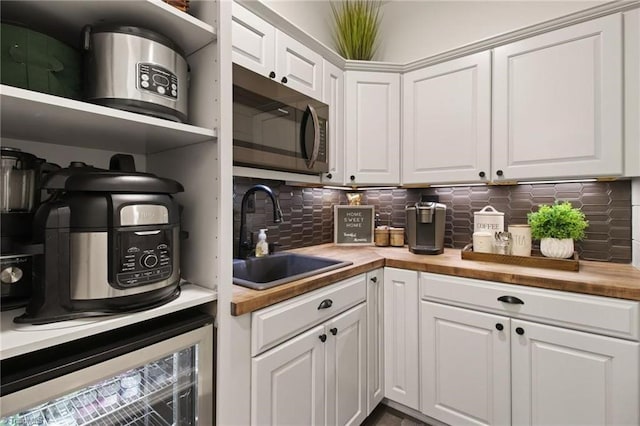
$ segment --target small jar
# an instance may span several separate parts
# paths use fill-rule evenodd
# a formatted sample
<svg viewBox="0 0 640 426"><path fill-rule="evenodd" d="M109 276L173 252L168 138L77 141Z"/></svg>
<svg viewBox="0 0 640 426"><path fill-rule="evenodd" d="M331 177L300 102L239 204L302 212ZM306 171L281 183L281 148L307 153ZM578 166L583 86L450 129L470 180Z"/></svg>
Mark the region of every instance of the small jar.
<svg viewBox="0 0 640 426"><path fill-rule="evenodd" d="M390 229L386 226L382 226L375 229L374 234L374 241L375 245L383 247L385 246L389 246L390 242Z"/></svg>
<svg viewBox="0 0 640 426"><path fill-rule="evenodd" d="M480 253L493 253L493 242L494 238L492 232L482 231L478 231L473 233L473 251Z"/></svg>
<svg viewBox="0 0 640 426"><path fill-rule="evenodd" d="M403 247L404 245L404 228L390 228L390 245L396 247Z"/></svg>

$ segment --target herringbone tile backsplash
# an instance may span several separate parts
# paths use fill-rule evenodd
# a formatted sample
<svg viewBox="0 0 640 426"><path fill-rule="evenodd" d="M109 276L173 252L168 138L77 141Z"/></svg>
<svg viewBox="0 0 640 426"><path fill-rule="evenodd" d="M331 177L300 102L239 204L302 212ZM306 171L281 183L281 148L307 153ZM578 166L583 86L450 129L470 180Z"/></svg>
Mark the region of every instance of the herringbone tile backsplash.
<svg viewBox="0 0 640 426"><path fill-rule="evenodd" d="M362 204L375 205L382 223L397 227L404 227L406 222L405 205L417 202L422 194L439 196L439 201L447 206L445 240L445 247L461 248L470 243L473 230L473 213L489 204L505 214L505 227L511 224L526 224L526 213L537 210L538 204L550 204L557 200L571 202L573 206L582 209L590 223L585 240L575 243L581 259L627 263L631 263L631 185L629 181L547 184L502 186L476 186L416 189L364 190ZM346 192L338 190L289 186L279 181L235 177L234 182L234 253L237 253L237 244L240 221L240 204L245 191L255 184L260 183L270 186L278 196L284 215L285 223L273 225L271 203L263 193L256 193L256 213L247 215L248 229L255 233L261 228L268 227L268 241L280 244L278 250L283 250L333 242L333 204L347 204Z"/></svg>

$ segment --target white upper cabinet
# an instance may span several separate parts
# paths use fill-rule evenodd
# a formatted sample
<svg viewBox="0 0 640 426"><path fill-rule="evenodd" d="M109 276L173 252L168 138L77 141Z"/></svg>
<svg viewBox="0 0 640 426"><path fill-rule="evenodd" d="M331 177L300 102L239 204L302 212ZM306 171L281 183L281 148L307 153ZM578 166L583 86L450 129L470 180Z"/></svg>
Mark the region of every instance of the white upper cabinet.
<svg viewBox="0 0 640 426"><path fill-rule="evenodd" d="M325 60L323 64L323 95L322 102L326 103L329 107L329 122L328 126L329 154L329 171L322 178L323 182L328 184L335 183L342 184L344 181L344 87L344 72L339 68Z"/></svg>
<svg viewBox="0 0 640 426"><path fill-rule="evenodd" d="M636 9L623 13L625 35L624 33L625 79L624 84L625 92L625 176L640 176L640 9Z"/></svg>
<svg viewBox="0 0 640 426"><path fill-rule="evenodd" d="M487 51L406 73L403 78L402 184L478 182L488 181L490 177L491 123L491 53Z"/></svg>
<svg viewBox="0 0 640 426"><path fill-rule="evenodd" d="M275 33L276 29L273 26L252 13L243 7L234 2L232 6L232 56L233 62L262 75L269 76L273 71L275 78Z"/></svg>
<svg viewBox="0 0 640 426"><path fill-rule="evenodd" d="M322 56L316 53L301 43L282 32L276 30L276 79L290 87L298 91L318 100L322 99L323 60Z"/></svg>
<svg viewBox="0 0 640 426"><path fill-rule="evenodd" d="M400 179L400 76L395 73L359 71L347 71L345 91L345 130L346 136L345 183L354 185L369 184L398 184Z"/></svg>
<svg viewBox="0 0 640 426"><path fill-rule="evenodd" d="M622 66L622 15L615 14L557 30L499 47L494 50L493 63L493 140L492 161L494 181L524 179L606 176L615 176L623 174L623 156L622 109L623 105Z"/></svg>
<svg viewBox="0 0 640 426"><path fill-rule="evenodd" d="M323 57L238 4L234 2L232 9L232 58L234 62L257 73L276 80L298 91L318 100L322 99L322 81L323 77L322 66Z"/></svg>

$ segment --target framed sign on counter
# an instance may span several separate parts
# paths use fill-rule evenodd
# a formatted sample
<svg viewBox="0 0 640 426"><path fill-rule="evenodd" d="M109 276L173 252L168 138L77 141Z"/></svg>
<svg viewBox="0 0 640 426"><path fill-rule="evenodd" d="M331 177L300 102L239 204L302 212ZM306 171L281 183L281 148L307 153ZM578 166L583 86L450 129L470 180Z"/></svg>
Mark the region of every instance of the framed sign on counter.
<svg viewBox="0 0 640 426"><path fill-rule="evenodd" d="M371 245L374 241L374 206L358 205L354 206L350 205L334 205L334 240L335 244L350 245Z"/></svg>

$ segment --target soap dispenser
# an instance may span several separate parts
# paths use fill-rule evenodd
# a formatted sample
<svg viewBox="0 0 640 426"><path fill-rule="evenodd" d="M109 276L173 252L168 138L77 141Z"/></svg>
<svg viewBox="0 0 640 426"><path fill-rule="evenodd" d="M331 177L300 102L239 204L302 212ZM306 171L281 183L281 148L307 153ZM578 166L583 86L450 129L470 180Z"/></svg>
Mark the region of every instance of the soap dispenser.
<svg viewBox="0 0 640 426"><path fill-rule="evenodd" d="M258 236L258 241L256 245L255 254L256 257L261 257L265 256L269 254L269 249L267 241L267 234L266 236L267 229L260 229Z"/></svg>

